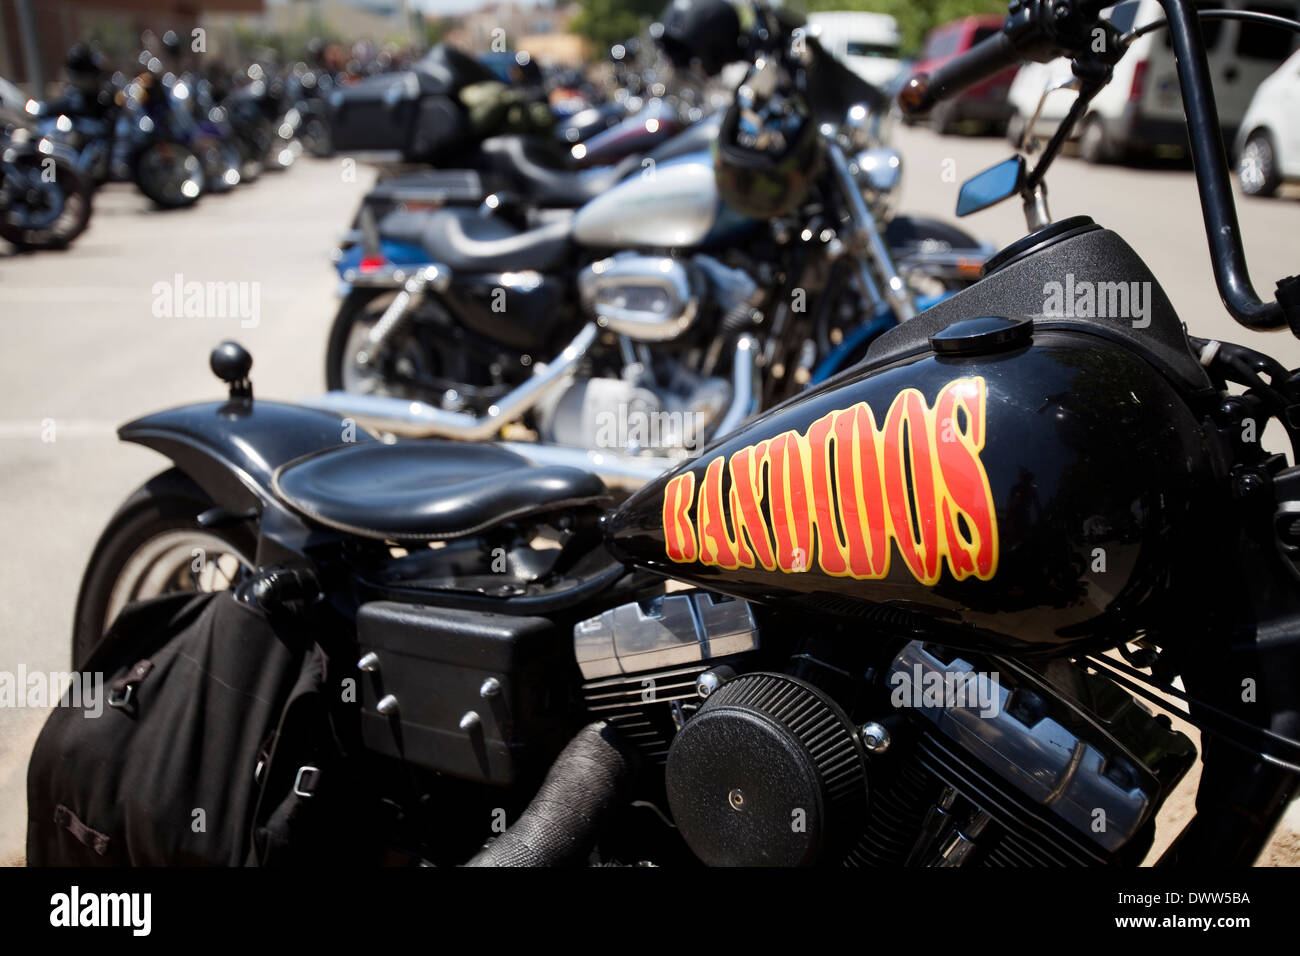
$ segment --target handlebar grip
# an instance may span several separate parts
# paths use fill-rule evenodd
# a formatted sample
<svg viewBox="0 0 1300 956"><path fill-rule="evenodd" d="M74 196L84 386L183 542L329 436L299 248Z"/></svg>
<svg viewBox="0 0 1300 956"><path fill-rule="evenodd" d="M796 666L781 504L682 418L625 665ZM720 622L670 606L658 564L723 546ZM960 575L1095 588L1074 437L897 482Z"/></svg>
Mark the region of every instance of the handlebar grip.
<svg viewBox="0 0 1300 956"><path fill-rule="evenodd" d="M930 74L918 74L911 77L898 94L899 105L905 115L916 115L925 113L939 101L949 97L1020 62L1022 58L1019 45L1007 32L999 31L943 65Z"/></svg>

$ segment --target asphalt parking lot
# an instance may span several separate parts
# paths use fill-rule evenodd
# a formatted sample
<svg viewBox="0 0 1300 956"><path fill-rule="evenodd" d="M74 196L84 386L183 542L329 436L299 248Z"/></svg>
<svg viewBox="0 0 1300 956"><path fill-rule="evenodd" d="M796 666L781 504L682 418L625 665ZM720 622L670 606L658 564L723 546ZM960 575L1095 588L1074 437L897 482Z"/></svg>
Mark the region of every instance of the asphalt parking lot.
<svg viewBox="0 0 1300 956"><path fill-rule="evenodd" d="M68 252L16 255L0 247L0 524L7 543L0 565L0 671L66 670L76 588L91 547L110 514L132 489L167 464L153 452L116 442L114 427L146 412L222 394L207 366L208 352L220 339L236 338L252 351L255 394L289 400L322 389L325 336L336 305L329 252L368 186L372 173L337 160L304 160L292 169L222 196L207 197L193 210L160 214L129 185L109 185L98 195L91 227ZM1065 157L1048 179L1054 217L1086 213L1123 235L1147 261L1194 334L1232 338L1269 351L1291 367L1300 366L1300 341L1239 330L1223 311L1215 290L1193 179L1189 170L1094 167ZM925 130L905 129L897 135L905 161L901 209L951 219L958 182L1012 152L1003 140L937 136ZM1273 280L1300 269L1300 202L1288 197L1240 202L1247 251L1258 290L1271 292ZM28 752L45 714L40 709L0 708L0 864L21 859L25 828L25 771ZM160 290L191 280L246 283L257 290L257 313L201 318L168 315ZM1009 203L966 220L968 230L1001 246L1025 233L1018 203ZM1293 809L1288 830L1278 836L1266 862L1300 862L1300 814Z"/></svg>

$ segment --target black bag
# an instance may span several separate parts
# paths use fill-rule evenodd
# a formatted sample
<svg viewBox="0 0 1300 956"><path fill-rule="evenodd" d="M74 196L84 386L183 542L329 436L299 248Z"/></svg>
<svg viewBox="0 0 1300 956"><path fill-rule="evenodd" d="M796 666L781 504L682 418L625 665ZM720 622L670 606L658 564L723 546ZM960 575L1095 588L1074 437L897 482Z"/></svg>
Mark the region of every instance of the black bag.
<svg viewBox="0 0 1300 956"><path fill-rule="evenodd" d="M99 717L66 705L55 709L38 738L28 767L28 865L227 865L312 861L326 853L315 838L331 800L317 800L342 761L331 727L326 656L293 618L277 622L228 591L199 595L171 595L132 605L124 610L85 666L87 674L102 673L105 702Z"/></svg>

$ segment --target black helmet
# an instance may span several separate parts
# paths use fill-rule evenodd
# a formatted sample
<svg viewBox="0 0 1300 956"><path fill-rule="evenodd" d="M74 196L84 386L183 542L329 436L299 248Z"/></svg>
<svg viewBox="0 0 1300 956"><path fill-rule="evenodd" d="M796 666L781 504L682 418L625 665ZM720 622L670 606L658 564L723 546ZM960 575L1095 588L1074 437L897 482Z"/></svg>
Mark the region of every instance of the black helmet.
<svg viewBox="0 0 1300 956"><path fill-rule="evenodd" d="M804 96L795 86L787 68L774 59L761 59L741 83L720 127L714 155L715 176L720 197L729 207L751 218L766 219L789 214L802 201L821 166L823 151L816 121Z"/></svg>
<svg viewBox="0 0 1300 956"><path fill-rule="evenodd" d="M697 60L706 74L715 75L727 64L744 57L745 51L740 12L730 0L672 0L661 16L658 30L651 30L661 48L676 67L685 68Z"/></svg>
<svg viewBox="0 0 1300 956"><path fill-rule="evenodd" d="M106 64L103 55L87 44L79 42L70 48L65 61L65 68L70 75L77 76L98 76L106 71Z"/></svg>

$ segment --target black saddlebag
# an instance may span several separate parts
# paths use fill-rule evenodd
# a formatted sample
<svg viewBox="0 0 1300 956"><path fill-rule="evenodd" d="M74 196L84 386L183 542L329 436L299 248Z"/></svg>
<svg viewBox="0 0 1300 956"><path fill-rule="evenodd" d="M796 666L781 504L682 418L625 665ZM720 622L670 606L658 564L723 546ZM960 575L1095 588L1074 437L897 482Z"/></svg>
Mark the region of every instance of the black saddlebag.
<svg viewBox="0 0 1300 956"><path fill-rule="evenodd" d="M331 727L326 659L300 620L272 618L228 592L166 596L127 607L88 661L81 680L103 680L97 707L66 693L39 736L28 766L28 865L234 865L324 860L323 819L338 809L345 787Z"/></svg>
<svg viewBox="0 0 1300 956"><path fill-rule="evenodd" d="M464 148L469 129L468 117L451 90L418 69L400 73L384 74L368 78L355 85L337 90L330 97L331 125L334 147L338 152L395 152L407 161L434 161L455 148Z"/></svg>

